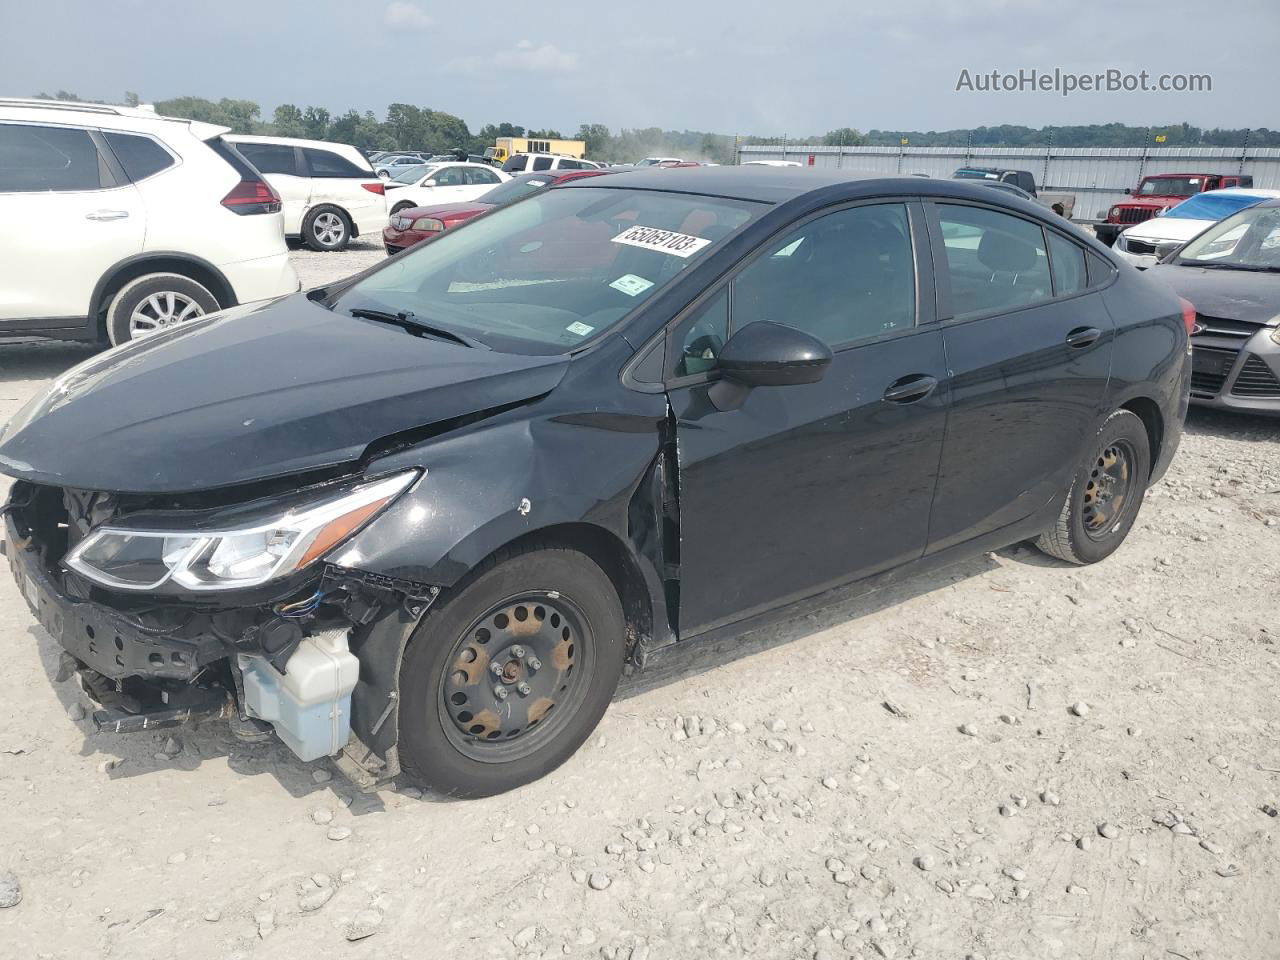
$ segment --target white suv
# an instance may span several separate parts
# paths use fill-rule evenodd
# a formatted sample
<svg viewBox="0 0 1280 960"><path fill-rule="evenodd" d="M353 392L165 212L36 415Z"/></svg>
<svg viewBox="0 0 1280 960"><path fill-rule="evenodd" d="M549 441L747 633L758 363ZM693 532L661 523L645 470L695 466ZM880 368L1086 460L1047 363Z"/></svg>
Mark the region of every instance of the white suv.
<svg viewBox="0 0 1280 960"><path fill-rule="evenodd" d="M593 161L554 154L538 153L518 153L510 156L502 165L501 169L508 174L575 169L600 169L602 165Z"/></svg>
<svg viewBox="0 0 1280 960"><path fill-rule="evenodd" d="M236 135L226 137L247 160L263 174L282 199L285 236L300 239L315 251L343 250L353 237L369 233L380 233L388 221L384 184L364 155L354 146L303 139Z"/></svg>
<svg viewBox="0 0 1280 960"><path fill-rule="evenodd" d="M160 117L150 110L41 100L0 99L0 337L35 335L120 343L224 307L293 293L300 288L285 247L279 195L222 138L228 129L198 122Z"/></svg>

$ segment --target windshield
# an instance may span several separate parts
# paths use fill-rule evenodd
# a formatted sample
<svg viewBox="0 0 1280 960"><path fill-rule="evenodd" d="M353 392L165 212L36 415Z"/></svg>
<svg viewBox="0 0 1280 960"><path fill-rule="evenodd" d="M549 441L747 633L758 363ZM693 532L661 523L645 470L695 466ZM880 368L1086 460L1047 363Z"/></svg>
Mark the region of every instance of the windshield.
<svg viewBox="0 0 1280 960"><path fill-rule="evenodd" d="M505 204L524 197L548 186L552 181L552 177L544 175L522 175L513 178L495 187L478 198L477 202L498 205Z"/></svg>
<svg viewBox="0 0 1280 960"><path fill-rule="evenodd" d="M1158 177L1144 180L1137 191L1138 195L1189 196L1200 192L1203 185L1203 178L1197 177Z"/></svg>
<svg viewBox="0 0 1280 960"><path fill-rule="evenodd" d="M1280 207L1270 206L1262 207L1254 206L1245 209L1213 226L1188 243L1177 258L1177 263L1191 265L1214 264L1245 269L1280 269Z"/></svg>
<svg viewBox="0 0 1280 960"><path fill-rule="evenodd" d="M499 351L549 355L563 353L610 327L768 207L759 203L652 191L579 187L542 191L414 249L351 286L330 304L335 311L372 310L394 313L408 310L421 320L471 337Z"/></svg>
<svg viewBox="0 0 1280 960"><path fill-rule="evenodd" d="M428 172L438 166L434 164L419 164L408 168L392 178L394 182L409 184L415 183L422 178L426 176Z"/></svg>
<svg viewBox="0 0 1280 960"><path fill-rule="evenodd" d="M1163 216L1174 218L1184 218L1216 221L1262 201L1265 197L1211 191L1193 197L1169 209Z"/></svg>

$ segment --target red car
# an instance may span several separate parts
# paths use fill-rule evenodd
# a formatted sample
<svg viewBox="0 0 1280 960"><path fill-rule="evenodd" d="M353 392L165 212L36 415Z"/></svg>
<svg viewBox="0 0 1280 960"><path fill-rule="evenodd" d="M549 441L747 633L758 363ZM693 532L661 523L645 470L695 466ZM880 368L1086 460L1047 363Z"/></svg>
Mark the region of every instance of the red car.
<svg viewBox="0 0 1280 960"><path fill-rule="evenodd" d="M520 199L532 193L568 181L607 174L612 171L601 169L525 173L514 176L474 201L408 208L392 216L383 234L386 253L390 256L494 208Z"/></svg>

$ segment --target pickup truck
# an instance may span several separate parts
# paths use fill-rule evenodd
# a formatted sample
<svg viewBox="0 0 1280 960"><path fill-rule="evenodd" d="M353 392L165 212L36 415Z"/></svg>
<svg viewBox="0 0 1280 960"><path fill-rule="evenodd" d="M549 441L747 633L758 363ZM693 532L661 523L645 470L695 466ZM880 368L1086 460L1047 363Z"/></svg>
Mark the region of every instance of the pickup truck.
<svg viewBox="0 0 1280 960"><path fill-rule="evenodd" d="M1253 187L1253 179L1251 175L1194 173L1164 173L1143 177L1135 190L1126 188L1125 192L1131 199L1114 205L1099 216L1104 220L1095 226L1095 234L1099 240L1109 246L1113 245L1118 234L1129 226L1147 221L1196 194L1212 190L1233 187Z"/></svg>
<svg viewBox="0 0 1280 960"><path fill-rule="evenodd" d="M1010 184L1023 190L1039 203L1051 209L1056 213L1069 219L1074 211L1075 198L1072 194L1038 192L1034 176L1031 171L992 167L965 166L958 169L952 175L952 179L974 179L998 183Z"/></svg>

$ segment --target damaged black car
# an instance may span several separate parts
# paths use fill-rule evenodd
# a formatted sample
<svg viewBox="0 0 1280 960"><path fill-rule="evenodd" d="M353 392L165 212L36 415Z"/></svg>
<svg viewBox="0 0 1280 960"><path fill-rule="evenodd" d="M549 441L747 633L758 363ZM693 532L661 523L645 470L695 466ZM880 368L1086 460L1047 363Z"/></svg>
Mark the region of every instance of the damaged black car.
<svg viewBox="0 0 1280 960"><path fill-rule="evenodd" d="M492 795L550 772L574 753L604 714L621 675L684 642L737 635L839 586L878 583L1026 539L1070 563L1101 561L1124 541L1150 484L1166 471L1180 440L1190 373L1187 308L1068 223L1032 203L962 182L913 178L851 180L837 171L707 168L627 173L566 184L492 212L340 284L199 319L104 353L65 373L10 421L0 438L0 470L16 479L5 512L5 551L23 594L93 699L99 728L124 732L224 717L246 736L276 735L304 761L329 756L363 784L399 774L458 797Z"/></svg>

